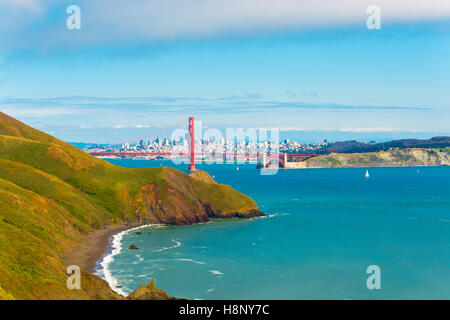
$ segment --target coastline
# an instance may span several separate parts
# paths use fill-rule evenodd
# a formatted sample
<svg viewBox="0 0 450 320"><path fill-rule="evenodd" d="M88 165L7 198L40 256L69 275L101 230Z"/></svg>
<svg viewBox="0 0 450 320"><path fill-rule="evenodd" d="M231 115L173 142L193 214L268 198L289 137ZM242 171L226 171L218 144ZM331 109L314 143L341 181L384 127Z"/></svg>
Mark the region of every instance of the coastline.
<svg viewBox="0 0 450 320"><path fill-rule="evenodd" d="M147 224L139 223L120 223L122 224L109 225L102 229L94 231L82 237L82 240L79 246L69 249L66 255L63 259L63 263L66 265L77 265L81 268L79 269L93 273L98 261L103 257L108 250L111 238L115 235L121 232L138 227L144 226Z"/></svg>
<svg viewBox="0 0 450 320"><path fill-rule="evenodd" d="M118 286L116 278L113 277L108 267L110 263L114 261L114 256L120 253L122 249L121 245L121 241L124 235L135 230L157 225L159 224L137 223L121 223L123 224L108 225L103 229L94 231L84 236L79 246L69 250L63 260L66 265L75 265L79 266L81 270L87 271L105 280L113 291L125 297L128 295Z"/></svg>
<svg viewBox="0 0 450 320"><path fill-rule="evenodd" d="M144 224L138 226L129 228L121 231L111 236L108 242L108 248L104 253L101 258L98 259L95 270L92 271L92 273L104 279L109 285L112 290L121 295L125 297L128 295L122 290L122 286L118 286L117 280L111 273L109 268L109 264L113 262L115 256L121 253L122 249L122 243L123 236L133 231L157 225L158 224Z"/></svg>
<svg viewBox="0 0 450 320"><path fill-rule="evenodd" d="M298 170L317 169L333 169L354 168L405 168L426 167L447 167L449 166L445 164L443 165L428 165L418 164L416 165L376 165L354 166L326 166L318 167L320 166L308 167L296 167L278 168L281 170Z"/></svg>

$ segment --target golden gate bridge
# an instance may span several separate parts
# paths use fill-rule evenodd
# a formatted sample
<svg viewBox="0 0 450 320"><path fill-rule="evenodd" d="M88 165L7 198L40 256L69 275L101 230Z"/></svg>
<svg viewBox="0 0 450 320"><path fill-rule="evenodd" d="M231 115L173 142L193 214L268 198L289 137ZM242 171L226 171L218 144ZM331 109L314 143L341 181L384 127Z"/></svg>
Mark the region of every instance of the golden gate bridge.
<svg viewBox="0 0 450 320"><path fill-rule="evenodd" d="M140 151L104 151L92 150L100 147L91 147L84 150L88 153L96 157L136 157L140 156L169 157L173 157L184 158L189 160L188 170L192 172L196 170L195 165L195 160L210 157L214 159L232 159L236 162L240 159L260 159L258 167L265 168L269 168L272 166L285 167L287 161L292 161L301 162L313 157L317 156L317 154L309 153L269 153L257 151L258 152L237 152L233 151L221 152L195 152L195 145L194 122L194 117L188 117L188 152L178 152L174 151L168 152ZM186 120L184 119L171 125L161 128L139 137L115 144L110 144L105 146L101 146L102 149L107 149L119 145L123 145L131 142L138 141L144 138L175 127L183 123Z"/></svg>

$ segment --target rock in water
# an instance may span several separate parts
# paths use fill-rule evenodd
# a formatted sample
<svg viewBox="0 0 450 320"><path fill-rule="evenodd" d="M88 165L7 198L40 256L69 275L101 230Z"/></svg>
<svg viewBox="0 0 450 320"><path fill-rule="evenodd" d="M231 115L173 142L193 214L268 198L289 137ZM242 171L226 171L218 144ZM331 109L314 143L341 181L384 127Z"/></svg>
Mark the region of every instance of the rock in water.
<svg viewBox="0 0 450 320"><path fill-rule="evenodd" d="M136 250L139 248L133 244L131 246L130 244L129 250Z"/></svg>

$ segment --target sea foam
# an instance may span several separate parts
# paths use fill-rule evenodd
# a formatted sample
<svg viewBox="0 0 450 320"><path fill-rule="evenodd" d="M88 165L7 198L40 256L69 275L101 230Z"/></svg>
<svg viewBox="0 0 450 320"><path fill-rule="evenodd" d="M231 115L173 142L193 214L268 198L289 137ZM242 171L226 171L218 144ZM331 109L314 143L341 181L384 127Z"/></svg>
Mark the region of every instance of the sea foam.
<svg viewBox="0 0 450 320"><path fill-rule="evenodd" d="M217 270L209 270L209 272L215 275L223 275L223 273Z"/></svg>
<svg viewBox="0 0 450 320"><path fill-rule="evenodd" d="M127 295L123 290L123 288L118 288L118 283L117 279L113 276L109 267L111 263L115 260L114 257L119 254L122 250L122 243L123 236L133 231L144 228L152 226L156 226L158 224L147 224L145 225L128 229L113 235L110 241L109 249L100 261L96 270L95 274L99 276L108 282L113 291L123 296Z"/></svg>
<svg viewBox="0 0 450 320"><path fill-rule="evenodd" d="M194 259L183 258L179 258L181 259L175 259L175 261L180 261L191 262L197 264L205 265L205 262L193 260Z"/></svg>
<svg viewBox="0 0 450 320"><path fill-rule="evenodd" d="M174 246L168 247L164 247L160 249L156 250L156 252L161 252L172 249L176 248L181 246L181 242L178 241L174 239L172 239L172 242L176 243L175 244Z"/></svg>

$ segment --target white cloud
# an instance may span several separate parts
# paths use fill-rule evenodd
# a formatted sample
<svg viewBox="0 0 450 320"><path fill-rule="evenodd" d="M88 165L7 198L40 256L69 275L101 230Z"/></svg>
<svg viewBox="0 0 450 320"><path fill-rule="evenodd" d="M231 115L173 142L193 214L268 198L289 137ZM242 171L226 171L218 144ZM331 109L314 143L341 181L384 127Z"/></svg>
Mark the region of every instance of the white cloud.
<svg viewBox="0 0 450 320"><path fill-rule="evenodd" d="M11 8L16 10L25 9L30 10L36 12L42 12L42 6L41 1L35 0L0 0L0 5L3 5Z"/></svg>
<svg viewBox="0 0 450 320"><path fill-rule="evenodd" d="M272 99L253 102L249 99L244 105L240 99L228 101L225 105L221 99L203 98L190 98L189 103L183 98L153 97L141 98L111 98L77 97L34 99L7 97L0 99L0 111L26 122L32 122L38 125L81 128L74 131L81 135L97 128L109 129L116 134L124 134L134 132L140 128L155 127L162 128L172 124L176 121L183 121L180 125L185 126L187 116L194 115L210 127L277 127L282 131L330 131L353 132L386 132L407 131L448 132L448 111L417 107L354 106L331 104L320 104L279 101ZM149 118L154 125L146 124Z"/></svg>
<svg viewBox="0 0 450 320"><path fill-rule="evenodd" d="M276 30L286 28L305 28L343 25L356 23L364 27L367 17L366 8L373 4L373 0L348 0L344 1L328 0L225 0L169 0L159 1L137 0L130 2L119 0L86 1L86 14L98 19L101 25L119 28L119 32L132 34L150 38L161 38L181 36L197 36L208 35L226 32L251 32L263 30ZM438 19L450 16L450 1L446 0L379 0L375 2L381 9L382 21L389 22L428 19Z"/></svg>
<svg viewBox="0 0 450 320"><path fill-rule="evenodd" d="M80 109L69 107L49 107L35 106L31 106L20 104L9 104L7 105L0 105L0 111L1 111L11 116L16 117L22 117L26 116L33 117L40 117L63 116L76 115L81 113Z"/></svg>
<svg viewBox="0 0 450 320"><path fill-rule="evenodd" d="M132 1L114 0L80 0L76 3L81 7L82 24L80 33L68 33L63 22L67 16L63 6L55 0L43 2L36 0L0 0L0 2L16 8L27 8L44 14L29 15L29 10L16 10L7 13L0 7L0 28L9 32L0 32L0 44L4 46L32 45L48 46L54 45L88 43L92 44L105 43L116 43L140 40L148 40L185 37L195 37L210 36L231 33L236 34L269 32L283 30L299 30L319 27L331 28L354 24L366 29L367 7L373 4L373 0L348 0L344 1L330 0L166 0L136 0ZM374 3L381 8L382 27L386 23L441 19L450 17L450 0L378 0ZM40 28L34 28L39 21ZM57 10L61 10L59 18Z"/></svg>
<svg viewBox="0 0 450 320"><path fill-rule="evenodd" d="M372 128L344 128L338 129L338 131L345 132L362 132L360 133L369 132L390 132L401 131L401 129L391 128L376 127Z"/></svg>
<svg viewBox="0 0 450 320"><path fill-rule="evenodd" d="M387 132L401 132L405 131L418 133L423 132L432 131L430 130L421 130L406 128L399 128L381 127L377 127L357 128L359 127L351 128L353 127L346 128L332 127L328 128L318 127L312 127L308 128L304 127L282 127L278 129L280 132L293 131L319 131L326 132L335 131L353 133L371 133L382 132L380 133ZM443 130L434 130L438 132Z"/></svg>
<svg viewBox="0 0 450 320"><path fill-rule="evenodd" d="M302 131L309 130L304 127L281 127L283 128L279 128L280 133L281 132L290 131Z"/></svg>

